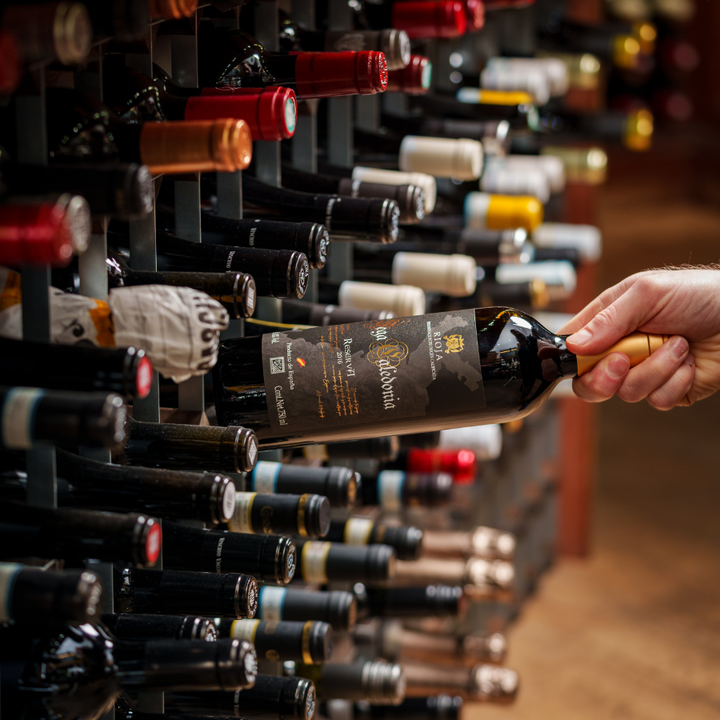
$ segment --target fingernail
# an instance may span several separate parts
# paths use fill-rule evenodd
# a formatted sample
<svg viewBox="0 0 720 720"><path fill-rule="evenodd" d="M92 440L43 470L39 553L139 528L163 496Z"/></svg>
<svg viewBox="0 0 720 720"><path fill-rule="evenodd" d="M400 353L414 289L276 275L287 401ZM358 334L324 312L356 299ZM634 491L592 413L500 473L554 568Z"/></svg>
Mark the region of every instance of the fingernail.
<svg viewBox="0 0 720 720"><path fill-rule="evenodd" d="M571 335L568 339L572 342L578 345L583 345L590 341L592 337L592 333L585 328Z"/></svg>
<svg viewBox="0 0 720 720"><path fill-rule="evenodd" d="M693 365L694 363L694 358L692 354L688 354L684 360L684 364Z"/></svg>
<svg viewBox="0 0 720 720"><path fill-rule="evenodd" d="M678 338L673 341L671 350L673 355L678 359L683 358L688 351L689 347L687 341L683 338Z"/></svg>
<svg viewBox="0 0 720 720"><path fill-rule="evenodd" d="M625 375L629 368L630 362L627 356L619 355L618 356L611 358L607 367L607 372L610 377L615 380L619 379Z"/></svg>

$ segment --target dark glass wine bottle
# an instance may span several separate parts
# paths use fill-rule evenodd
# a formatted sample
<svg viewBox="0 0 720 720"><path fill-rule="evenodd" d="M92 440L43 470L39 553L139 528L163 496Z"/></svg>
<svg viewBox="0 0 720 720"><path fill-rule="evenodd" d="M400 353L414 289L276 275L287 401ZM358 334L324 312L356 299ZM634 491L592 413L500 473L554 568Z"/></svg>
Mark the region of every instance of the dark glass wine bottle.
<svg viewBox="0 0 720 720"><path fill-rule="evenodd" d="M357 615L356 600L352 594L344 591L313 591L267 586L263 586L260 590L257 615L260 619L273 622L290 621L304 622L309 620L326 622L336 630L349 631L354 627Z"/></svg>
<svg viewBox="0 0 720 720"><path fill-rule="evenodd" d="M258 585L254 577L235 573L212 573L168 570L156 571L114 567L115 610L120 613L195 615L215 617L239 618L254 617L258 607Z"/></svg>
<svg viewBox="0 0 720 720"><path fill-rule="evenodd" d="M326 262L329 249L329 235L324 225L313 222L287 222L255 219L251 220L240 220L222 217L206 211L202 216L203 243L272 250L292 250L305 254L312 268L323 268ZM211 188L213 183L207 183Z"/></svg>
<svg viewBox="0 0 720 720"><path fill-rule="evenodd" d="M392 547L380 544L361 547L337 543L308 541L297 539L298 552L299 578L308 583L325 584L330 581L376 582L384 582L394 577L396 561L395 551Z"/></svg>
<svg viewBox="0 0 720 720"><path fill-rule="evenodd" d="M359 720L390 720L399 716L403 720L460 720L464 702L461 696L437 695L432 697L422 698L407 698L398 705L371 705L364 703L355 705L355 717Z"/></svg>
<svg viewBox="0 0 720 720"><path fill-rule="evenodd" d="M352 198L386 198L395 201L398 205L400 211L398 223L413 224L425 219L425 198L423 189L417 186L409 184L397 185L384 185L380 183L363 182L349 178L337 178L327 175L308 173L289 166L283 166L282 173L283 186L289 189L307 192L315 192Z"/></svg>
<svg viewBox="0 0 720 720"><path fill-rule="evenodd" d="M292 539L280 536L244 534L213 530L204 530L167 522L164 526L163 563L169 568L202 572L231 573L236 572L249 574L272 583L285 584L292 580L296 569L296 546Z"/></svg>
<svg viewBox="0 0 720 720"><path fill-rule="evenodd" d="M228 522L235 510L235 483L228 477L213 473L133 467L103 463L57 449L57 473L71 486L66 489L68 504L99 509L141 510L171 519L197 519L213 524Z"/></svg>
<svg viewBox="0 0 720 720"><path fill-rule="evenodd" d="M470 669L440 667L436 664L426 665L404 662L403 666L407 680L407 696L412 697L425 697L442 693L456 693L469 700L477 702L487 702L497 704L509 704L515 701L519 685L518 675L514 670L496 665L484 664L477 665Z"/></svg>
<svg viewBox="0 0 720 720"><path fill-rule="evenodd" d="M197 426L166 423L147 423L128 418L126 424L127 441L123 453L131 464L149 467L162 467L172 469L183 469L194 468L219 472L244 472L252 469L256 464L258 452L257 440L253 431L237 426L223 427Z"/></svg>
<svg viewBox="0 0 720 720"><path fill-rule="evenodd" d="M468 532L456 531L427 531L424 537L423 551L424 555L440 557L480 557L486 559L495 559L512 560L517 543L516 537L509 532L489 527L479 526Z"/></svg>
<svg viewBox="0 0 720 720"><path fill-rule="evenodd" d="M250 274L229 271L223 272L199 272L195 271L177 272L139 271L130 268L124 255L108 247L108 258L106 262L110 287L119 287L158 284L179 287L189 287L203 292L221 304L237 319L252 316L254 312L257 296L255 281Z"/></svg>
<svg viewBox="0 0 720 720"><path fill-rule="evenodd" d="M383 53L372 51L332 53L299 53L287 55L269 53L261 44L245 33L201 26L198 36L199 82L201 86L227 86L245 88L250 87L259 88L277 85L294 89L298 98L329 97L360 94L373 94L384 91L387 85L387 63Z"/></svg>
<svg viewBox="0 0 720 720"><path fill-rule="evenodd" d="M158 251L162 255L158 258L160 267L164 270L221 272L232 271L247 273L253 277L257 292L261 296L269 296L283 298L302 298L307 289L309 274L309 262L305 254L291 250L280 250L220 245L212 245L184 240L159 231L156 238Z"/></svg>
<svg viewBox="0 0 720 720"><path fill-rule="evenodd" d="M298 221L325 223L331 240L362 240L378 243L392 243L397 239L400 210L396 201L385 198L362 198L342 197L338 195L317 194L273 187L243 173L243 200L249 204L248 215L261 214L279 215Z"/></svg>
<svg viewBox="0 0 720 720"><path fill-rule="evenodd" d="M430 38L451 38L464 35L467 28L467 18L465 8L462 2L454 0L434 0L427 2L406 2L398 1L379 4L364 3L363 11L369 25L374 28L384 28L389 27L405 30L411 39Z"/></svg>
<svg viewBox="0 0 720 720"><path fill-rule="evenodd" d="M315 713L316 697L314 685L310 680L298 677L280 677L265 675L258 675L254 687L240 692L205 692L201 693L181 692L168 693L165 697L165 706L169 713L180 715L205 715L227 717L251 718L255 720L311 720Z"/></svg>
<svg viewBox="0 0 720 720"><path fill-rule="evenodd" d="M359 475L349 468L340 466L324 467L313 467L265 461L259 461L246 482L250 491L266 494L281 493L295 495L310 493L327 497L331 507L350 508L356 503Z"/></svg>
<svg viewBox="0 0 720 720"><path fill-rule="evenodd" d="M393 317L392 313L385 311L363 310L308 302L304 301L284 300L282 304L282 323L289 324L323 326L343 324L347 323L388 319Z"/></svg>
<svg viewBox="0 0 720 720"><path fill-rule="evenodd" d="M388 86L386 92L400 92L410 95L425 94L430 90L432 79L432 63L428 57L412 54L406 67L391 70L388 75ZM409 126L402 131L411 134L419 134L412 131ZM443 136L439 133L431 133L437 136ZM454 137L449 134L444 137Z"/></svg>
<svg viewBox="0 0 720 720"><path fill-rule="evenodd" d="M420 555L422 549L423 531L415 527L386 525L375 523L372 519L364 517L354 517L344 521L336 521L331 523L329 531L326 536L327 540L352 545L362 545L381 544L388 545L395 549L396 555L399 560L416 560Z"/></svg>
<svg viewBox="0 0 720 720"><path fill-rule="evenodd" d="M228 527L231 532L257 534L278 534L283 533L305 537L316 538L324 537L330 528L330 503L327 497L315 494L263 494L251 492L241 492L236 494L234 511L228 522Z"/></svg>
<svg viewBox="0 0 720 720"><path fill-rule="evenodd" d="M510 123L505 120L461 120L423 115L400 116L384 112L381 117L381 126L399 133L433 137L466 138L482 141L486 141L490 138L501 143L508 138Z"/></svg>
<svg viewBox="0 0 720 720"><path fill-rule="evenodd" d="M58 624L69 622L97 622L102 611L103 599L103 588L101 580L94 572L83 570L47 571L14 563L0 563L0 622L28 623L37 627L45 623Z"/></svg>
<svg viewBox="0 0 720 720"><path fill-rule="evenodd" d="M367 459L385 462L395 460L398 456L400 446L398 436L394 435L388 435L380 437L368 438L361 440L355 440L347 442L335 442L325 445L312 445L304 447L303 452L306 458L324 461L332 459Z"/></svg>
<svg viewBox="0 0 720 720"><path fill-rule="evenodd" d="M130 613L121 613L117 614L107 613L102 615L102 624L110 630L114 636L122 640L143 640L165 638L164 639L216 641L219 636L213 619L190 616L160 615L146 615Z"/></svg>
<svg viewBox="0 0 720 720"><path fill-rule="evenodd" d="M142 349L130 348L111 349L77 345L66 345L39 343L0 338L0 374L6 381L19 385L36 384L44 388L57 390L100 391L117 393L128 398L143 398L147 396L152 380L152 364Z"/></svg>
<svg viewBox="0 0 720 720"><path fill-rule="evenodd" d="M319 699L344 699L374 703L397 704L404 698L406 682L402 666L382 661L368 661L345 664L337 663L326 663L322 665L302 665L296 662L296 673L314 681Z"/></svg>
<svg viewBox="0 0 720 720"><path fill-rule="evenodd" d="M213 379L218 422L242 424L254 429L263 448L365 438L505 421L526 416L542 404L559 381L587 371L601 359L593 355L582 360L567 350L564 338L553 334L528 315L510 308L493 307L291 332L281 331L254 337L222 341ZM636 364L665 342L662 336L634 335L620 342ZM620 350L620 343L602 355ZM336 378L331 381L328 368L332 367Z"/></svg>
<svg viewBox="0 0 720 720"><path fill-rule="evenodd" d="M388 618L438 617L457 616L464 612L465 604L463 588L459 586L435 585L412 587L380 588L367 588L355 585L354 590L358 604L358 615L361 620L370 616Z"/></svg>
<svg viewBox="0 0 720 720"><path fill-rule="evenodd" d="M222 638L234 638L248 641L254 645L259 657L271 661L296 661L308 664L323 663L330 659L333 643L333 635L332 628L328 623L315 621L295 622L290 621L234 620L216 620L218 634Z"/></svg>
<svg viewBox="0 0 720 720"><path fill-rule="evenodd" d="M65 508L59 509L38 508L17 503L3 502L0 506L0 558L36 557L41 558L59 557L76 561L91 559L132 563L138 567L152 567L158 559L162 545L162 530L159 522L152 517L136 514L123 514Z"/></svg>
<svg viewBox="0 0 720 720"><path fill-rule="evenodd" d="M451 498L453 479L449 473L429 473L425 474L411 473L398 470L383 470L375 477L363 476L362 485L362 499L364 505L379 505L385 512L397 512L406 507L433 507L447 504Z"/></svg>
<svg viewBox="0 0 720 720"><path fill-rule="evenodd" d="M152 176L146 166L137 164L109 164L105 166L79 163L65 166L44 166L10 163L0 150L0 176L3 184L14 194L22 195L66 192L85 197L93 215L100 216L105 215L126 219L146 215L152 210L153 194Z"/></svg>

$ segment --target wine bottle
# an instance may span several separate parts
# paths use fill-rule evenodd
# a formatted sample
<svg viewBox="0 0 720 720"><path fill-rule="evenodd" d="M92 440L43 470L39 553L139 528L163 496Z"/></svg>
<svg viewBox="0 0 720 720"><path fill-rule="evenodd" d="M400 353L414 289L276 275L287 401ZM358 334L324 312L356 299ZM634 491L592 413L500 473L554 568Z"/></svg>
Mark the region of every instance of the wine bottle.
<svg viewBox="0 0 720 720"><path fill-rule="evenodd" d="M429 585L416 587L368 588L356 585L354 589L358 603L358 616L363 619L369 616L388 618L412 618L457 616L463 614L466 604L462 586Z"/></svg>
<svg viewBox="0 0 720 720"><path fill-rule="evenodd" d="M260 587L257 615L260 619L273 622L288 621L315 621L327 623L335 630L348 631L354 627L357 615L357 606L355 598L351 593L340 591L321 592L267 586Z"/></svg>
<svg viewBox="0 0 720 720"><path fill-rule="evenodd" d="M493 307L371 323L346 325L341 336L334 327L288 332L280 331L259 337L227 340L220 344L218 361L212 372L218 421L223 424L238 423L254 429L263 448L431 430L482 423L504 422L527 415L542 403L561 379L583 374L600 361L599 355L579 358L567 350L564 338L549 332L528 315L508 308ZM636 333L604 352L627 352L636 365L665 342L663 337ZM343 388L322 384L323 370L332 364ZM342 365L337 365L337 353L341 353Z"/></svg>
<svg viewBox="0 0 720 720"><path fill-rule="evenodd" d="M333 53L327 52L320 53L304 52L288 55L269 53L261 44L245 33L201 26L198 36L199 86L227 86L241 88L261 88L269 86L280 86L292 88L300 99L361 94L374 94L385 90L387 83L387 62L382 52L370 51Z"/></svg>
<svg viewBox="0 0 720 720"><path fill-rule="evenodd" d="M327 497L331 507L350 508L355 504L359 479L359 475L349 468L337 466L329 467L311 467L273 462L259 461L249 477L248 490L265 495L278 493L293 495L308 493Z"/></svg>
<svg viewBox="0 0 720 720"><path fill-rule="evenodd" d="M302 298L307 289L309 273L308 259L303 253L291 250L279 250L219 245L212 245L184 240L159 231L156 237L158 252L162 254L158 259L160 267L164 269L188 272L199 270L213 272L236 271L249 274L253 277L258 295L263 296Z"/></svg>
<svg viewBox="0 0 720 720"><path fill-rule="evenodd" d="M432 0L421 2L393 2L376 5L367 3L363 6L364 14L371 27L376 28L390 27L403 30L407 33L410 39L433 38L451 38L464 35L467 28L467 16L462 2L451 0Z"/></svg>
<svg viewBox="0 0 720 720"><path fill-rule="evenodd" d="M57 624L74 621L79 622L96 622L102 612L103 598L103 588L101 580L94 572L83 570L47 571L14 563L0 563L0 622L31 623L36 626L44 623Z"/></svg>
<svg viewBox="0 0 720 720"><path fill-rule="evenodd" d="M173 20L192 17L197 10L198 0L148 0L151 17Z"/></svg>
<svg viewBox="0 0 720 720"><path fill-rule="evenodd" d="M426 665L404 662L403 666L407 680L406 692L409 697L425 697L442 693L456 693L469 700L476 702L488 702L498 704L508 704L514 702L518 691L519 681L517 673L511 669L489 664L480 664L470 669L438 667L436 664Z"/></svg>
<svg viewBox="0 0 720 720"><path fill-rule="evenodd" d="M383 470L374 478L365 476L362 481L362 499L364 505L379 505L385 512L397 512L406 507L433 507L447 504L450 500L453 482L452 476L447 473L416 474L395 470Z"/></svg>
<svg viewBox="0 0 720 720"><path fill-rule="evenodd" d="M288 53L300 51L324 52L373 51L382 52L386 58L388 71L405 67L409 62L411 49L409 37L404 31L389 29L377 31L312 31L302 28L281 11L280 45L281 49Z"/></svg>
<svg viewBox="0 0 720 720"><path fill-rule="evenodd" d="M425 531L423 538L423 555L441 557L478 557L486 559L496 559L511 560L514 555L516 544L516 537L511 533L489 527L479 526L470 532L448 531Z"/></svg>
<svg viewBox="0 0 720 720"><path fill-rule="evenodd" d="M399 223L413 224L423 219L425 215L425 203L424 192L421 187L409 184L401 185L388 185L380 183L371 183L353 180L349 178L338 178L328 175L308 173L289 166L283 166L282 172L283 186L289 189L308 192L317 192L355 198L386 198L396 201L400 210Z"/></svg>
<svg viewBox="0 0 720 720"><path fill-rule="evenodd" d="M300 622L282 622L255 620L216 620L219 637L246 640L254 645L259 657L271 661L296 661L308 664L323 663L330 659L333 643L333 634L331 626L325 622L310 621Z"/></svg>
<svg viewBox="0 0 720 720"><path fill-rule="evenodd" d="M43 166L12 163L0 156L0 171L3 183L12 193L20 195L60 193L68 193L85 198L93 215L128 219L146 215L152 210L153 196L152 176L146 166L137 164L111 164L104 166L81 163L63 166Z"/></svg>
<svg viewBox="0 0 720 720"><path fill-rule="evenodd" d="M544 211L541 203L535 196L520 196L493 194L482 192L471 192L466 196L463 209L466 227L479 230L499 230L519 227L531 232L542 223Z"/></svg>
<svg viewBox="0 0 720 720"><path fill-rule="evenodd" d="M104 162L110 160L147 165L152 174L215 171L234 171L246 168L250 163L252 151L252 136L245 121L228 119L181 122L156 122L134 123L122 120L118 115L87 93L63 88L49 88L46 93L50 158L54 162Z"/></svg>
<svg viewBox="0 0 720 720"><path fill-rule="evenodd" d="M361 310L333 305L326 305L315 303L309 303L305 301L283 300L281 309L282 313L282 323L289 324L323 326L343 324L345 323L388 319L394 316L391 312L379 310Z"/></svg>
<svg viewBox="0 0 720 720"><path fill-rule="evenodd" d="M23 60L27 63L56 59L64 65L71 65L82 62L88 55L92 41L92 26L90 17L84 4L79 2L60 3L50 2L39 4L5 4L3 8L0 23L4 30L11 33L18 44Z"/></svg>
<svg viewBox="0 0 720 720"><path fill-rule="evenodd" d="M37 384L46 389L82 391L102 391L116 393L129 398L145 398L149 392L152 379L152 365L144 350L131 347L115 349L76 345L51 344L0 338L0 375L7 381L20 385Z"/></svg>
<svg viewBox="0 0 720 720"><path fill-rule="evenodd" d="M384 283L349 281L342 281L339 286L321 278L319 285L319 292L321 301L337 302L343 307L348 307L353 309L370 310L390 312L397 317L404 317L410 315L421 315L425 310L427 300L424 291L420 288L408 285L397 286Z"/></svg>
<svg viewBox="0 0 720 720"><path fill-rule="evenodd" d="M421 288L426 292L433 292L455 297L466 297L475 293L477 281L477 264L474 258L456 253L445 255L417 252L395 252L393 245L389 252L355 248L354 257L354 277L360 281L391 282L395 285L407 285Z"/></svg>
<svg viewBox="0 0 720 720"><path fill-rule="evenodd" d="M335 663L326 663L322 665L302 665L296 662L296 673L313 681L319 699L342 699L369 702L367 703L399 704L405 697L405 679L402 666L381 661L368 661L347 664Z"/></svg>
<svg viewBox="0 0 720 720"><path fill-rule="evenodd" d="M476 598L501 598L510 596L514 585L515 575L514 566L509 562L497 560L486 560L479 558L471 558L467 561L444 558L422 557L415 562L397 561L395 576L397 582L401 584L416 585L429 582L451 583L462 585L467 593Z"/></svg>
<svg viewBox="0 0 720 720"><path fill-rule="evenodd" d="M233 426L227 427L196 426L166 423L147 423L128 418L126 424L127 441L122 452L131 464L140 466L185 469L194 467L222 472L243 472L253 469L257 460L258 446L255 434L246 428Z"/></svg>
<svg viewBox="0 0 720 720"><path fill-rule="evenodd" d="M111 614L102 614L102 624L110 630L114 636L122 640L144 640L161 638L183 640L200 640L208 642L215 642L218 638L218 633L214 621L208 618L185 616L163 615L145 615L129 613Z"/></svg>
<svg viewBox="0 0 720 720"><path fill-rule="evenodd" d="M465 120L428 116L428 114L404 116L384 112L381 116L381 126L398 133L435 137L468 138L486 143L490 139L493 146L505 149L510 131L510 123L506 120Z"/></svg>
<svg viewBox="0 0 720 720"><path fill-rule="evenodd" d="M248 212L255 214L259 212L283 215L298 221L324 223L332 240L362 240L379 243L392 243L397 239L400 210L396 201L385 198L351 198L332 195L307 193L269 186L244 173L242 180L244 201L253 206Z"/></svg>
<svg viewBox="0 0 720 720"><path fill-rule="evenodd" d="M234 511L227 523L230 531L239 533L262 534L273 534L284 533L313 538L325 537L330 527L330 503L327 497L315 494L261 494L253 492L241 492L236 495Z"/></svg>
<svg viewBox="0 0 720 720"><path fill-rule="evenodd" d="M67 496L68 504L99 509L141 510L160 515L165 518L198 519L211 524L228 522L235 510L235 483L228 477L213 473L123 466L103 463L57 449L57 473L70 486L63 489Z"/></svg>
<svg viewBox="0 0 720 720"><path fill-rule="evenodd" d="M438 448L430 449L411 447L390 469L403 469L407 472L420 474L437 473L446 473L451 475L454 483L474 482L477 472L477 457L473 451L465 448L448 450Z"/></svg>
<svg viewBox="0 0 720 720"><path fill-rule="evenodd" d="M401 621L385 621L381 625L366 624L356 627L353 634L353 639L361 653L379 653L384 658L393 662L416 661L432 664L475 664L480 662L498 664L504 661L507 649L507 640L501 633L493 633L487 636L475 635L458 636L445 633L423 632L404 628Z"/></svg>
<svg viewBox="0 0 720 720"><path fill-rule="evenodd" d="M329 236L326 227L319 223L298 223L255 219L251 220L239 220L219 216L205 211L202 216L203 241L209 244L217 244L271 250L292 250L305 254L312 268L323 268L326 262L329 249ZM211 188L213 183L207 183Z"/></svg>
<svg viewBox="0 0 720 720"><path fill-rule="evenodd" d="M601 147L579 148L560 146L546 145L541 150L541 155L551 155L562 160L566 176L568 182L595 185L603 184L606 180L608 159L607 154Z"/></svg>
<svg viewBox="0 0 720 720"><path fill-rule="evenodd" d="M421 188L424 192L425 204L425 214L429 215L434 210L437 194L437 185L434 176L423 173L411 173L371 167L364 167L356 165L351 172L338 168L339 177L350 177L354 180L371 183L394 185L413 185Z"/></svg>
<svg viewBox="0 0 720 720"><path fill-rule="evenodd" d="M48 558L59 557L76 561L90 559L131 563L138 567L151 567L158 560L162 545L162 530L158 521L145 515L110 513L67 508L57 509L33 507L17 503L0 503L0 555L3 559L26 557Z"/></svg>
<svg viewBox="0 0 720 720"><path fill-rule="evenodd" d="M257 720L284 720L288 718L296 718L300 720L311 720L315 713L316 695L313 683L305 678L258 675L254 687L240 692L204 692L200 693L182 692L173 692L165 695L165 706L170 713L178 715L201 715L250 718Z"/></svg>
<svg viewBox="0 0 720 720"><path fill-rule="evenodd" d="M541 278L535 278L529 281L507 284L503 284L491 281L482 281L478 288L479 304L487 306L498 305L539 310L546 308L550 302L550 295L546 283Z"/></svg>
<svg viewBox="0 0 720 720"><path fill-rule="evenodd" d="M110 5L100 0L84 0L83 4L89 13L95 38L113 37L120 42L132 42L140 39L147 33L151 18L149 3L142 0L116 0Z"/></svg>
<svg viewBox="0 0 720 720"><path fill-rule="evenodd" d="M204 93L199 89L191 90L178 88L162 70L155 65L155 74L161 76L154 80L136 70L117 63L104 63L105 103L123 119L138 119L146 121L181 120L189 121L212 120L227 118L245 121L253 140L277 141L292 137L296 126L297 103L294 91L289 88L277 88L247 93Z"/></svg>
<svg viewBox="0 0 720 720"><path fill-rule="evenodd" d="M501 426L497 424L487 425L469 426L461 428L455 428L441 431L437 448L446 449L470 449L474 454L476 459L483 462L497 460L501 455L503 444L503 435Z"/></svg>
<svg viewBox="0 0 720 720"><path fill-rule="evenodd" d="M602 236L600 231L596 226L575 224L555 223L543 223L533 231L532 240L538 251L571 249L576 250L582 262L596 262L602 255Z"/></svg>
<svg viewBox="0 0 720 720"><path fill-rule="evenodd" d="M51 265L55 267L65 267L70 261L73 254L81 254L87 249L90 238L90 210L85 198L65 192L55 200L23 202L8 201L0 206L0 264L12 266Z"/></svg>
<svg viewBox="0 0 720 720"><path fill-rule="evenodd" d="M361 545L382 544L390 546L394 549L399 560L416 560L421 554L423 538L423 531L417 527L397 526L379 524L368 518L362 517L352 517L345 521L332 522L326 537L329 541L344 543L350 545Z"/></svg>
<svg viewBox="0 0 720 720"><path fill-rule="evenodd" d="M333 459L356 459L375 460L382 462L394 460L398 456L400 444L397 436L391 435L377 438L371 438L359 441L341 442L324 445L312 445L303 447L303 454L306 459L326 461ZM360 481L358 477L358 489L360 486Z"/></svg>
<svg viewBox="0 0 720 720"><path fill-rule="evenodd" d="M234 689L251 686L255 678L257 659L251 644L242 641L230 640L208 643L201 641L152 640L145 643L116 640L100 626L85 624L76 627L67 627L36 639L27 638L20 628L3 628L0 661L0 679L2 691L2 711L9 716L19 713L28 717L101 717L111 706L121 691L187 689L197 690Z"/></svg>
<svg viewBox="0 0 720 720"><path fill-rule="evenodd" d="M299 559L300 578L307 583L325 584L330 581L383 582L394 576L396 561L394 549L386 545L370 545L363 547L354 546L338 543L309 541L298 539L297 543Z"/></svg>
<svg viewBox="0 0 720 720"><path fill-rule="evenodd" d="M164 528L163 562L167 568L205 572L228 573L245 573L276 584L286 584L293 578L296 568L296 546L292 539L286 537L232 533L226 531L204 530L166 522Z"/></svg>
<svg viewBox="0 0 720 720"><path fill-rule="evenodd" d="M26 450L39 445L62 443L79 444L97 447L114 448L123 441L126 409L120 396L114 393L79 393L23 387L0 388L0 448Z"/></svg>
<svg viewBox="0 0 720 720"><path fill-rule="evenodd" d="M156 571L114 567L115 608L117 612L161 615L172 614L182 615L189 614L214 617L241 618L254 617L258 607L258 583L252 576L233 573L210 573L167 570Z"/></svg>
<svg viewBox="0 0 720 720"><path fill-rule="evenodd" d="M532 103L532 98L528 93L520 91L501 91L464 87L459 89L455 98L437 95L416 95L411 97L409 102L414 113L421 112L431 117L446 119L462 119L474 121L505 121L504 128L526 132L541 128L538 110ZM472 130L471 137L476 133Z"/></svg>
<svg viewBox="0 0 720 720"><path fill-rule="evenodd" d="M355 716L360 720L368 720L372 718L378 720L389 720L396 717L400 717L404 720L460 720L464 702L461 696L439 695L433 697L421 698L407 698L398 705L381 705L355 704Z"/></svg>
<svg viewBox="0 0 720 720"><path fill-rule="evenodd" d="M411 95L426 94L430 89L432 78L432 64L428 57L412 54L406 67L391 70L388 74L388 86L386 92L399 92ZM433 135L441 135L438 133L429 133ZM409 131L406 125L404 132Z"/></svg>

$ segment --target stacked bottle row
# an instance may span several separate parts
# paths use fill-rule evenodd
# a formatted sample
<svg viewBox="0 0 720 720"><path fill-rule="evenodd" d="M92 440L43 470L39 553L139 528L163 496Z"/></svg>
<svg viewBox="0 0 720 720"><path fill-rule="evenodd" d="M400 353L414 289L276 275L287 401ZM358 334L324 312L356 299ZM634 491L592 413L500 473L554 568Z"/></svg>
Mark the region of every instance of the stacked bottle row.
<svg viewBox="0 0 720 720"><path fill-rule="evenodd" d="M0 675L2 711L36 717L159 719L165 716L335 717L339 714L458 717L464 700L510 703L518 691L518 674L505 666L505 629L553 556L557 440L552 406L523 425L562 379L587 371L598 358L576 358L557 335L523 312L559 303L574 291L575 268L600 256L597 228L561 224L564 183L600 182L607 159L602 149L565 146L568 137L619 138L628 118L565 119L572 131L554 133L548 119L561 111L528 86L542 76L558 97L572 75L572 61L492 59L486 71L515 67L514 81L474 97L443 93L442 76L460 65L444 51L470 32L476 40L492 34L493 17L522 25L528 0L425 0L380 4L300 3L287 15L275 5L179 0L86 1L3 5L0 25L6 101L0 109L0 366L6 387L0 388ZM633 338L640 359L663 341ZM340 146L355 162L338 161ZM358 100L354 126L349 98Z"/></svg>

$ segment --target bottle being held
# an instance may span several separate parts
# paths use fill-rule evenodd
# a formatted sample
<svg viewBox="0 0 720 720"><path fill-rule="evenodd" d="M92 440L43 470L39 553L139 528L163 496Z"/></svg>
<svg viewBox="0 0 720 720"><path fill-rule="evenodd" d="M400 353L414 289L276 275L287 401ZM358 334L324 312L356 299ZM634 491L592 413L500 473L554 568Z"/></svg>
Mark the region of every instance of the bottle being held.
<svg viewBox="0 0 720 720"><path fill-rule="evenodd" d="M277 86L292 88L300 98L334 97L359 94L373 94L384 91L387 85L387 62L383 53L375 51L347 52L303 52L287 55L270 53L256 40L243 32L207 27L203 23L198 36L199 84L206 87L227 86L234 88L258 88Z"/></svg>

